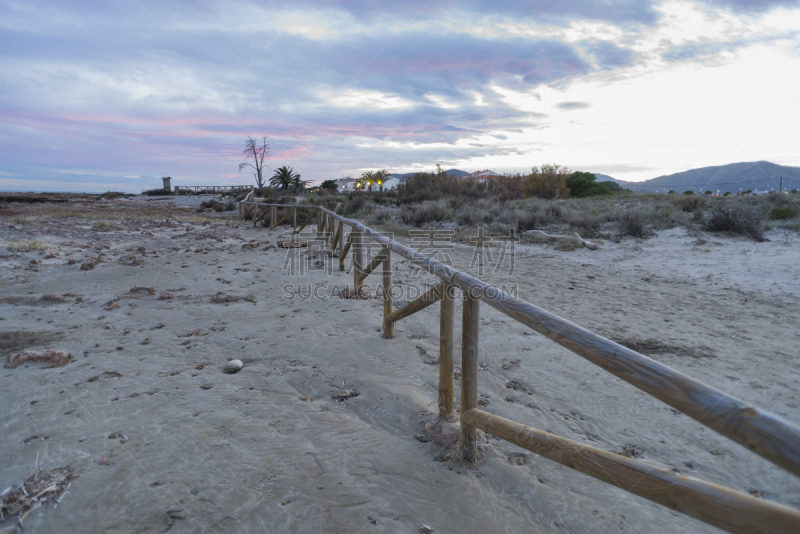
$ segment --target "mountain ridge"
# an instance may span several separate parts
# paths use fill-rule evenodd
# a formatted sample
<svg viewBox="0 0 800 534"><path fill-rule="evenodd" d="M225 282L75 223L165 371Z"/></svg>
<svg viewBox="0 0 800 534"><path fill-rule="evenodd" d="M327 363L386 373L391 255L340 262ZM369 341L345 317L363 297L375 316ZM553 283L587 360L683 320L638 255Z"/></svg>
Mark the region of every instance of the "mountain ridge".
<svg viewBox="0 0 800 534"><path fill-rule="evenodd" d="M631 182L617 179L605 174L594 173L598 182L613 181L622 187L638 193L665 193L670 190L680 193L689 190L700 193L710 190L714 193L738 193L742 191L753 190L763 191L778 190L782 187L784 192L800 188L800 167L785 166L766 161L755 161L697 168L661 176L640 182ZM457 169L450 169L444 172L462 177L470 172ZM392 174L392 177L404 179L417 173Z"/></svg>
<svg viewBox="0 0 800 534"><path fill-rule="evenodd" d="M689 190L700 193L710 190L714 193L738 193L742 191L753 190L763 191L778 190L782 187L783 191L800 189L800 167L784 166L764 161L733 163L725 165L704 167L661 176L640 182L629 182L615 179L610 176L595 173L598 181L612 180L623 187L639 193L649 192L654 193L662 193L672 190L679 193Z"/></svg>

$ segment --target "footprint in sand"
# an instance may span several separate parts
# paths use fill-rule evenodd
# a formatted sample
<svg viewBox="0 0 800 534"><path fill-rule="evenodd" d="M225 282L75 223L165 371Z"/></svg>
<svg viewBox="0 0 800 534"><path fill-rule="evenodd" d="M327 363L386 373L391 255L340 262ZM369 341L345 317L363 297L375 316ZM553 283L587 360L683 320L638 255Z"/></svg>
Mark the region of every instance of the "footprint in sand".
<svg viewBox="0 0 800 534"><path fill-rule="evenodd" d="M324 472L324 471L315 454L310 452L307 452L303 454L300 464L301 468L305 474L301 476L301 480L309 478L312 479L318 479Z"/></svg>

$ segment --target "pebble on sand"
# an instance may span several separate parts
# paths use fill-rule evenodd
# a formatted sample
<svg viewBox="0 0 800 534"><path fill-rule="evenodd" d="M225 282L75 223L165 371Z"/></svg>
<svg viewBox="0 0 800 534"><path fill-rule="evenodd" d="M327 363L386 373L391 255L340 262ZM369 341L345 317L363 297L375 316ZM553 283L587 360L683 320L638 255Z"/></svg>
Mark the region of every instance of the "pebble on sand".
<svg viewBox="0 0 800 534"><path fill-rule="evenodd" d="M233 359L228 362L224 370L225 373L230 374L235 374L243 368L243 364L241 360Z"/></svg>

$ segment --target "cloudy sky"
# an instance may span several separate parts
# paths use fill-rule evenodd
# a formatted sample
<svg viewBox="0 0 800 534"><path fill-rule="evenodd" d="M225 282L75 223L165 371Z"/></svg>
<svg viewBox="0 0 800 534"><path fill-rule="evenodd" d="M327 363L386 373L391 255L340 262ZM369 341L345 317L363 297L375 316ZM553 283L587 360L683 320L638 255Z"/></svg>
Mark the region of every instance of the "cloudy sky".
<svg viewBox="0 0 800 534"><path fill-rule="evenodd" d="M800 165L800 2L780 0L709 0L693 2L668 0L510 0L505 2L428 0L298 0L288 2L109 0L0 1L0 190L104 191L109 189L135 192L160 185L160 176L172 175L174 185L252 183L252 176L237 171L245 136L267 136L271 145L270 167L291 165L306 179L318 181L380 168L396 172L431 171L436 163L465 170L525 171L547 162L635 181L703 166L764 159L786 165Z"/></svg>

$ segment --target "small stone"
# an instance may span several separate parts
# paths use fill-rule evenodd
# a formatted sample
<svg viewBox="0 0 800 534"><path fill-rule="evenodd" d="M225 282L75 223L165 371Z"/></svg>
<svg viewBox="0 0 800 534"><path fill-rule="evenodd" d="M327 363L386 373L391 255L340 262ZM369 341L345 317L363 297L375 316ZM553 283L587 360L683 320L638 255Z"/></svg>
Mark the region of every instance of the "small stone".
<svg viewBox="0 0 800 534"><path fill-rule="evenodd" d="M227 374L234 374L240 371L243 367L243 361L236 359L229 361L226 366L223 372Z"/></svg>
<svg viewBox="0 0 800 534"><path fill-rule="evenodd" d="M433 532L434 531L432 527L422 524L419 528L419 532L423 534L429 534Z"/></svg>

